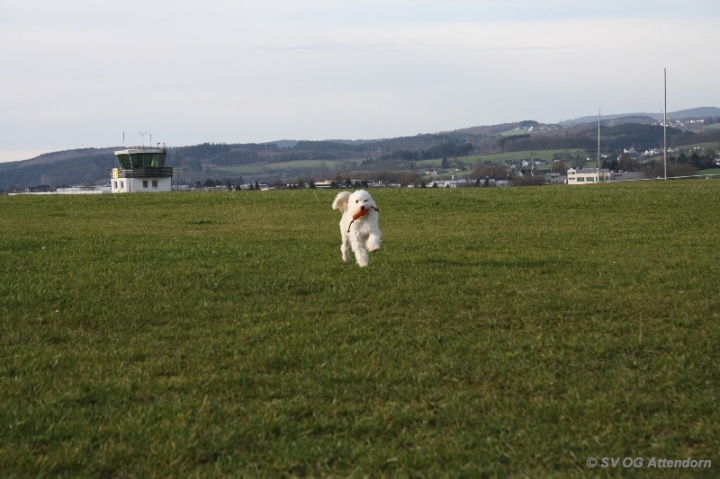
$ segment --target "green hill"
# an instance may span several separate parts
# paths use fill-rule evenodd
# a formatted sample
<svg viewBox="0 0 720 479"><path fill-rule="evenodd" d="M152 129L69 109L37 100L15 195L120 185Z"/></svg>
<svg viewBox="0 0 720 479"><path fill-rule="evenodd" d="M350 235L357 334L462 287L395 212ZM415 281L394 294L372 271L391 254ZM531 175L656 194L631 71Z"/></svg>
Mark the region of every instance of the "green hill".
<svg viewBox="0 0 720 479"><path fill-rule="evenodd" d="M472 158L516 151L582 150L593 151L598 143L596 125L559 126L529 121L468 128L453 131L396 138L368 140L331 140L321 141L287 140L258 144L205 144L169 148L168 166L173 166L184 182L204 181L209 178L232 181L290 182L300 179L331 179L339 175L347 177L366 177L388 172L417 176L420 162L457 158L469 168L473 168ZM20 189L41 184L53 186L105 183L108 179L108 170L117 165L112 152L117 148L71 150L47 154L30 160L0 164L0 190ZM623 120L612 120L603 124L602 133L603 153L616 155L629 146L639 150L662 147L663 127L638 117L627 117ZM720 141L720 128L707 128L709 123L720 121L720 114L703 124L674 124L668 130L668 142L671 147ZM697 109L685 111L695 113L713 113L716 109ZM675 117L688 113L676 112Z"/></svg>

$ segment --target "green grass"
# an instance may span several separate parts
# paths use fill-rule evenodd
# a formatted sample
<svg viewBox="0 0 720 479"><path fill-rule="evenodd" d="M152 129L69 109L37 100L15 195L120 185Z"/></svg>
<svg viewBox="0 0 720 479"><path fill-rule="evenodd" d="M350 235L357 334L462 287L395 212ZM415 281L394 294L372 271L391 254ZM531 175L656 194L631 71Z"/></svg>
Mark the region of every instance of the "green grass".
<svg viewBox="0 0 720 479"><path fill-rule="evenodd" d="M340 261L338 214L329 208L336 191L318 190L218 193L0 197L0 476L162 477L582 477L587 476L716 477L720 461L720 249L720 183L716 179L571 187L372 190L382 212L383 249L372 255L367 270ZM587 457L712 459L712 469L588 469Z"/></svg>

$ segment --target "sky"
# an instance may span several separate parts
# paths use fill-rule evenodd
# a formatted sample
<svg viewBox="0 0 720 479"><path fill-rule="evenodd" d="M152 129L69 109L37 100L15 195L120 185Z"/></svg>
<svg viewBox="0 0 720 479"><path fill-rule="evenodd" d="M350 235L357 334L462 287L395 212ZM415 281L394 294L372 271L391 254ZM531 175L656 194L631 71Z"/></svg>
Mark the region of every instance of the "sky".
<svg viewBox="0 0 720 479"><path fill-rule="evenodd" d="M664 107L663 70L667 69L668 111L720 105L720 66L716 52L720 7L718 0L267 0L0 0L0 161L24 160L46 152L79 148L148 145L184 146L205 143L259 143L285 139L305 140L390 138L525 120L551 123L601 113L661 112Z"/></svg>

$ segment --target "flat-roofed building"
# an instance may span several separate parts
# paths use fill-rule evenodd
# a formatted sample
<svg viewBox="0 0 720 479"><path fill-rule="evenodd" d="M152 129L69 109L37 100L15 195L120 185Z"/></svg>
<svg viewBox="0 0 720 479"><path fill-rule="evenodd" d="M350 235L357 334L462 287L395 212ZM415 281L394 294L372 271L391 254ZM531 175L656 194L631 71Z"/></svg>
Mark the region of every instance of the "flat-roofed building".
<svg viewBox="0 0 720 479"><path fill-rule="evenodd" d="M132 148L115 152L120 167L112 169L111 180L111 192L114 193L171 191L173 168L164 166L167 152L165 148Z"/></svg>

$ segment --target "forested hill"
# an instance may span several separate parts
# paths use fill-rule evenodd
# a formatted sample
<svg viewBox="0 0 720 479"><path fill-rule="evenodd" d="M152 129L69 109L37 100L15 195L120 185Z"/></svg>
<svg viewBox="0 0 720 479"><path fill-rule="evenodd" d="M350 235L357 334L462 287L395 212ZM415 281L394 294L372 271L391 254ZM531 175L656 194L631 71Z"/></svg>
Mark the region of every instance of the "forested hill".
<svg viewBox="0 0 720 479"><path fill-rule="evenodd" d="M268 143L226 144L205 144L169 148L166 166L178 167L184 181L195 181L210 178L226 178L243 169L255 171L253 180L292 179L320 174L331 175L331 169L313 170L307 165L337 161L347 162L357 174L370 170L407 171L415 168L415 162L422 160L484 155L504 152L579 149L594 151L597 147L597 124L565 126L528 121L470 128L446 132L386 139L309 141L283 140ZM117 166L113 152L122 146L97 149L81 149L50 153L28 160L0 164L0 190L7 191L39 185L55 187L85 184L102 184L109 180L109 170ZM603 152L617 152L629 147L639 150L662 147L663 126L648 116L632 115L603 119L601 132ZM720 112L719 108L701 110L719 115L687 120L675 120L667 130L669 146L681 146L695 143L720 141ZM272 164L281 165L268 168Z"/></svg>
<svg viewBox="0 0 720 479"><path fill-rule="evenodd" d="M691 118L697 118L720 117L720 108L714 107L701 107L691 109L669 112L667 116L669 121L673 121ZM661 112L653 113L642 113L602 115L601 118L604 122L620 119L630 119L632 118L639 119L641 123L662 121L664 118ZM596 123L598 119L597 115L584 117L563 121L559 123L562 126L566 127L592 123Z"/></svg>
<svg viewBox="0 0 720 479"><path fill-rule="evenodd" d="M498 143L503 151L511 151L576 149L597 150L598 133L597 126L583 126L562 130L563 133L539 135L524 134L504 137L499 139ZM654 125L631 123L626 123L614 126L603 125L601 129L601 150L609 152L620 152L626 148L633 148L639 151L661 147L663 143L664 130L661 125ZM720 141L720 128L703 130L695 132L674 127L667 127L668 146L673 147L704 142Z"/></svg>

